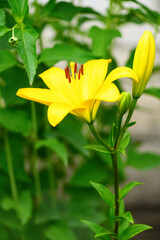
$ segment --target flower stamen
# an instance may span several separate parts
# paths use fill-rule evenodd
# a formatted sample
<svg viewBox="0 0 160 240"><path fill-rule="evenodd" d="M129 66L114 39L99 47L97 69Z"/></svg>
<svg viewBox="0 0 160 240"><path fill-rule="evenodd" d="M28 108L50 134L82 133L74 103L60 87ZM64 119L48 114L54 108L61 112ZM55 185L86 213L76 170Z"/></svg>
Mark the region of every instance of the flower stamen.
<svg viewBox="0 0 160 240"><path fill-rule="evenodd" d="M81 74L84 75L84 70L83 65L82 63L80 70L81 70Z"/></svg>
<svg viewBox="0 0 160 240"><path fill-rule="evenodd" d="M74 69L74 73L77 73L77 63L75 61Z"/></svg>

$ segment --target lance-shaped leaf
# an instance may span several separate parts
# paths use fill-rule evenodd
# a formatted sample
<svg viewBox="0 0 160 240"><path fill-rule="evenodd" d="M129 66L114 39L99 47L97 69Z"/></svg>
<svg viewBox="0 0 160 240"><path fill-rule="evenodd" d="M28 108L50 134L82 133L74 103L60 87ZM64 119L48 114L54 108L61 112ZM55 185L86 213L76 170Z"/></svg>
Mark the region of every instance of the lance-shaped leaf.
<svg viewBox="0 0 160 240"><path fill-rule="evenodd" d="M160 88L152 87L147 89L146 89L144 93L148 94L157 98L160 99Z"/></svg>
<svg viewBox="0 0 160 240"><path fill-rule="evenodd" d="M145 183L136 182L132 182L130 183L129 183L126 185L121 189L120 190L120 200L124 198L128 193L129 192L131 191L133 187L140 185L143 185Z"/></svg>
<svg viewBox="0 0 160 240"><path fill-rule="evenodd" d="M83 148L85 148L93 150L104 153L109 153L110 155L110 151L107 150L104 146L98 145L87 145Z"/></svg>
<svg viewBox="0 0 160 240"><path fill-rule="evenodd" d="M148 225L140 224L136 224L131 226L130 226L124 231L120 234L119 239L120 240L127 240L142 232L146 230L152 229L152 227Z"/></svg>
<svg viewBox="0 0 160 240"><path fill-rule="evenodd" d="M114 196L112 192L106 187L103 185L92 182L91 183L93 186L97 191L101 197L104 201L109 207L114 208Z"/></svg>
<svg viewBox="0 0 160 240"><path fill-rule="evenodd" d="M28 25L21 24L20 27L21 28L16 29L16 37L18 38L17 47L18 52L21 57L22 60L26 69L27 74L29 79L30 84L32 84L36 72L37 62L36 45L36 41L38 37L38 34L35 29Z"/></svg>
<svg viewBox="0 0 160 240"><path fill-rule="evenodd" d="M16 22L22 22L25 17L27 16L28 12L28 0L8 0L10 6L12 10L13 17L15 18Z"/></svg>
<svg viewBox="0 0 160 240"><path fill-rule="evenodd" d="M125 212L125 213L118 215L120 216L115 217L115 219L124 219L133 224L134 222L132 215L130 212Z"/></svg>

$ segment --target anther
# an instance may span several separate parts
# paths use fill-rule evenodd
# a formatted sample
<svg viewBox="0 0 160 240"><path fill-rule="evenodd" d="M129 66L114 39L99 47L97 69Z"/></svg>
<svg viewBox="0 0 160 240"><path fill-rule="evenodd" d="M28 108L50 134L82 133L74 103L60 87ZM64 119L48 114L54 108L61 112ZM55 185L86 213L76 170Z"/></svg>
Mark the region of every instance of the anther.
<svg viewBox="0 0 160 240"><path fill-rule="evenodd" d="M78 72L77 71L77 63L75 61L74 69L74 73Z"/></svg>
<svg viewBox="0 0 160 240"><path fill-rule="evenodd" d="M79 69L78 74L78 80L80 80L81 70L82 69Z"/></svg>
<svg viewBox="0 0 160 240"><path fill-rule="evenodd" d="M71 78L70 74L68 78L69 82L70 84L71 82Z"/></svg>
<svg viewBox="0 0 160 240"><path fill-rule="evenodd" d="M68 79L68 75L67 66L65 69L65 73L66 79Z"/></svg>
<svg viewBox="0 0 160 240"><path fill-rule="evenodd" d="M81 70L81 74L83 75L84 74L84 70L83 65L82 63L80 70Z"/></svg>

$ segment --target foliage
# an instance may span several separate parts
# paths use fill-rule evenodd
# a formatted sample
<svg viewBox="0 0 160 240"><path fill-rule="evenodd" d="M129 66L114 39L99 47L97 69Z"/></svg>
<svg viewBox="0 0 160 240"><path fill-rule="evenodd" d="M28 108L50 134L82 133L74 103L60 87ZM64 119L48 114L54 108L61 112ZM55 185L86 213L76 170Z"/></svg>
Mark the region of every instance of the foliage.
<svg viewBox="0 0 160 240"><path fill-rule="evenodd" d="M160 13L150 9L138 1L112 0L104 15L89 7L77 6L73 1L67 2L50 0L43 6L36 0L29 4L27 0L0 0L0 7L0 147L0 230L1 240L34 239L66 240L91 239L90 231L86 230L86 226L93 231L95 238L109 240L117 237L114 232L113 222L118 220L120 227L119 240L126 240L143 231L152 228L147 225L134 223L131 213L125 210L123 200L132 188L142 184L138 182L131 182L119 190L121 210L118 216L114 217L114 204L115 196L109 188L113 185L113 173L110 153L105 147L94 142L85 125L80 121L71 116L67 116L65 120L54 129L49 125L47 119L46 106L29 102L21 99L16 96L17 89L24 87L44 87L38 75L48 68L58 63L74 61L80 64L92 59L107 58L112 58L109 71L118 65L113 53L114 42L119 38L123 39L120 28L123 24L130 23L134 25L148 23L158 32L160 24ZM154 153L140 152L136 144L130 143L130 135L127 131L123 136L117 149L119 168L119 178L122 183L126 178L125 171L126 165L141 170L149 170L160 165L160 156ZM113 105L108 106L102 105L100 109L96 120L100 133L104 138L113 147L115 137L117 133L117 107ZM49 27L54 34L50 47L44 48L45 42L45 30ZM160 89L156 87L147 88L144 92L160 100ZM134 52L132 48L126 65L132 67ZM133 126L136 122L128 123L127 128ZM118 83L120 88L123 92L123 87ZM132 5L125 4L132 1ZM85 28L85 24L92 27ZM111 133L107 130L112 127ZM101 201L100 196L105 201Z"/></svg>

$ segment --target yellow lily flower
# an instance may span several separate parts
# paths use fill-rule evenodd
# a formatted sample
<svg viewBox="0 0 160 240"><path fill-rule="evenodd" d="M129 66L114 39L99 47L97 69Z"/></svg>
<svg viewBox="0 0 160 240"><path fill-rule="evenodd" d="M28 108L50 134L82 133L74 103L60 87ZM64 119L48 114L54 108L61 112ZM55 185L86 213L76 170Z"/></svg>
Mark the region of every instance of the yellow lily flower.
<svg viewBox="0 0 160 240"><path fill-rule="evenodd" d="M133 70L137 73L139 82L137 84L134 80L133 83L132 88L132 92L133 98L137 99L141 96L144 91L147 84L151 75L153 68L155 56L155 42L152 33L149 31L145 31L140 40L137 46L134 57L133 66Z"/></svg>
<svg viewBox="0 0 160 240"><path fill-rule="evenodd" d="M55 67L53 67L40 74L40 76L48 87L50 89L28 88L23 88L18 90L17 95L21 97L41 103L49 106L48 109L48 119L50 124L55 127L59 123L60 123L67 114L70 113L79 117L84 120L90 125L95 119L98 108L101 101L114 102L118 100L120 94L118 89L115 84L112 83L114 80L125 77L129 77L134 79L138 82L138 78L135 72L131 69L127 67L119 67L115 69L106 77L107 72L108 68L108 63L112 61L110 60L99 59L101 60L92 60L87 62L81 66L77 73L77 63L71 62L70 65L71 71L71 75L68 65L65 70Z"/></svg>

